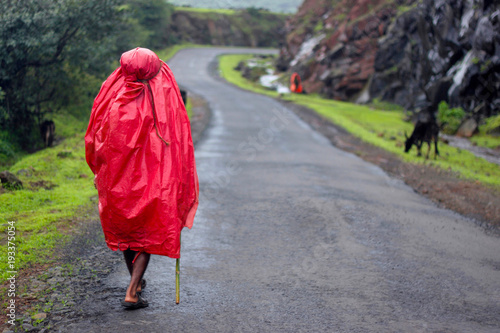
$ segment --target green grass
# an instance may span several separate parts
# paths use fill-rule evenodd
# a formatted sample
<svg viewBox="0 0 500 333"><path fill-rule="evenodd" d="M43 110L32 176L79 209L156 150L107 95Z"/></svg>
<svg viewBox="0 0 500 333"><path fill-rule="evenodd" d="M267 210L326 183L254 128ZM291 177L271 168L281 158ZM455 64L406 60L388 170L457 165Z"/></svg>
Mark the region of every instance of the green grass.
<svg viewBox="0 0 500 333"><path fill-rule="evenodd" d="M210 45L200 45L196 44L184 43L185 44L180 44L165 48L166 49L155 51L160 58L161 59L166 62L172 58L176 53L183 49L190 48L203 48L210 47Z"/></svg>
<svg viewBox="0 0 500 333"><path fill-rule="evenodd" d="M485 184L500 187L500 167L474 155L470 152L458 149L441 143L439 147L441 155L437 160L416 157L416 147L407 154L403 152L404 134L405 130L409 135L413 129L413 124L404 121L404 113L400 110L391 110L387 111L373 108L366 106L337 101L322 98L316 95L294 95L286 95L280 98L311 108L322 115L364 141L393 153L406 162L430 165L455 172L460 176L467 179L477 180ZM224 55L219 58L221 75L229 82L245 89L273 97L279 97L277 92L268 90L255 83L249 81L242 77L240 72L233 69L240 61L250 59L253 55ZM428 148L424 147L424 154Z"/></svg>
<svg viewBox="0 0 500 333"><path fill-rule="evenodd" d="M23 190L8 192L0 195L0 220L2 224L0 228L0 233L7 234L7 221L14 221L16 228L16 255L17 271L31 264L45 263L51 260L50 256L55 246L64 241L66 231L71 228L71 219L77 210L90 204L89 198L97 193L93 186L93 175L85 163L83 133L77 133L74 137L66 139L63 143L55 147L42 150L34 154L26 156L9 169L15 174L22 169L30 174L22 174L18 176L25 186ZM6 278L6 251L0 251L0 268L2 280ZM42 182L51 190L36 186ZM69 156L63 158L57 156L64 154ZM1 245L5 247L5 237Z"/></svg>
<svg viewBox="0 0 500 333"><path fill-rule="evenodd" d="M36 153L19 157L18 161L8 169L11 173L17 174L24 185L24 189L16 191L9 191L0 195L0 233L6 237L0 237L0 246L4 249L0 251L0 280L5 281L8 269L7 248L8 222L14 221L16 229L15 241L16 249L16 272L32 265L44 264L53 261L54 249L67 241L73 230L72 220L83 211L96 204L89 199L98 195L93 185L93 175L85 160L84 134L88 124L88 117L81 119L69 114L55 114L53 118L56 125L56 135L63 138L62 142L54 147L41 150ZM159 51L159 56L166 61L182 48L198 46L186 44ZM191 103L187 103L188 115L191 111Z"/></svg>
<svg viewBox="0 0 500 333"><path fill-rule="evenodd" d="M496 136L488 134L496 128L500 127L500 115L496 115L486 119L484 124L479 127L480 134L473 136L471 139L472 142L479 146L495 149L496 148L500 148L500 136Z"/></svg>
<svg viewBox="0 0 500 333"><path fill-rule="evenodd" d="M471 138L470 137L471 142L475 143L476 145L493 149L497 149L500 148L500 137L496 136L493 136L485 134L478 134L480 135L476 135Z"/></svg>

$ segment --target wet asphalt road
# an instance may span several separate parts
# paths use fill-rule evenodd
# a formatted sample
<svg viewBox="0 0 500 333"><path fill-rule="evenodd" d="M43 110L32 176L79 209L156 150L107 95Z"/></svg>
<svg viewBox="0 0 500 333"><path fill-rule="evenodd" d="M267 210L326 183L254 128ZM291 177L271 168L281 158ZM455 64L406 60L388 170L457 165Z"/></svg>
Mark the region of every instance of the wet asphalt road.
<svg viewBox="0 0 500 333"><path fill-rule="evenodd" d="M129 279L125 265L120 265L104 282L113 297L96 297L96 302L83 308L86 317L66 327L68 332L442 332L500 332L500 238L488 235L471 221L450 211L440 209L399 181L389 177L380 169L336 148L274 100L240 90L210 75L216 55L227 52L245 52L231 49L194 49L181 51L169 63L179 83L208 100L213 113L211 124L205 136L197 145L196 156L201 190L199 210L192 230L184 230L181 265L181 304L175 305L174 260L156 256L152 258L146 277L148 284L145 296L150 302L150 308L129 312L122 310L119 303Z"/></svg>

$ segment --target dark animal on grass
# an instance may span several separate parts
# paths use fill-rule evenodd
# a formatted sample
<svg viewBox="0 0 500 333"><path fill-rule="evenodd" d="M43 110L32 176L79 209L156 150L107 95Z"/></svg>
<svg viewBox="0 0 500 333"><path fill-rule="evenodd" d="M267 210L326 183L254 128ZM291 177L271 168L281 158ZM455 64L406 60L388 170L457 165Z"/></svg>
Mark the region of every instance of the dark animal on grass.
<svg viewBox="0 0 500 333"><path fill-rule="evenodd" d="M55 125L53 121L51 120L45 120L40 126L40 128L42 139L44 143L45 147L51 147L53 143L55 130Z"/></svg>
<svg viewBox="0 0 500 333"><path fill-rule="evenodd" d="M417 156L421 156L421 148L424 142L428 143L428 148L426 158L429 158L429 155L431 147L431 143L434 142L435 151L434 158L435 158L439 155L438 146L439 127L434 116L431 114L424 114L426 115L420 116L410 137L409 138L405 131L406 142L405 140L405 152L408 153L412 146L415 145L418 151Z"/></svg>

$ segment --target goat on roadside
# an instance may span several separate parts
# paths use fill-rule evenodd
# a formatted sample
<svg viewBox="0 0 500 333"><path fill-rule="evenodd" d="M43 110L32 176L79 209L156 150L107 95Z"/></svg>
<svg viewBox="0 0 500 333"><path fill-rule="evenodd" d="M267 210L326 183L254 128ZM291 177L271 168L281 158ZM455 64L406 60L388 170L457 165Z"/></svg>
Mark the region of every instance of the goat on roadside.
<svg viewBox="0 0 500 333"><path fill-rule="evenodd" d="M405 140L405 152L408 153L414 143L416 146L418 151L417 156L421 156L421 147L425 141L428 145L428 150L426 156L428 160L432 141L434 141L435 151L434 158L436 159L439 154L438 147L438 139L440 127L438 126L435 117L431 116L427 117L418 120L412 133L409 138L405 131L406 142Z"/></svg>
<svg viewBox="0 0 500 333"><path fill-rule="evenodd" d="M55 125L53 121L51 120L45 120L40 126L40 130L42 139L44 143L45 147L51 147L54 139L55 129Z"/></svg>

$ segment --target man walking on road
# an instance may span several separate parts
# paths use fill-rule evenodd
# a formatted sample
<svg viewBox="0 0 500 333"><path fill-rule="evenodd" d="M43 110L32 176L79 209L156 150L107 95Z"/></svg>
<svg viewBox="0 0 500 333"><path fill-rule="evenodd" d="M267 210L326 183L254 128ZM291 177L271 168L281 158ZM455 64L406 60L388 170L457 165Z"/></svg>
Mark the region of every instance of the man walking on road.
<svg viewBox="0 0 500 333"><path fill-rule="evenodd" d="M145 284L144 273L148 265L151 254L163 255L173 258L180 258L180 232L185 227L191 228L198 204L198 182L189 120L175 79L169 67L152 50L137 48L124 53L121 58L121 66L108 77L95 100L85 138L87 163L95 175L95 184L99 194L99 211L106 242L110 249L123 251L125 260L132 277L122 304L127 310L148 307L148 302L140 296Z"/></svg>

